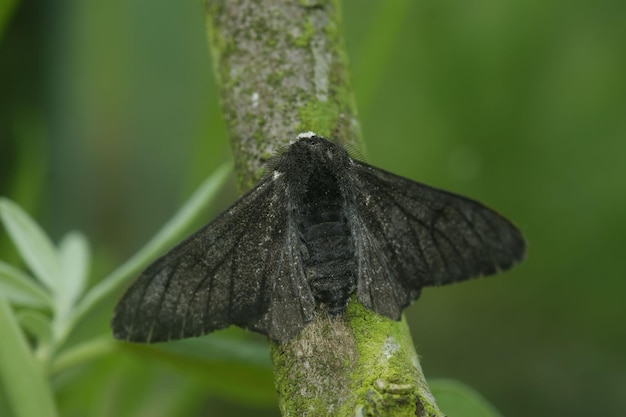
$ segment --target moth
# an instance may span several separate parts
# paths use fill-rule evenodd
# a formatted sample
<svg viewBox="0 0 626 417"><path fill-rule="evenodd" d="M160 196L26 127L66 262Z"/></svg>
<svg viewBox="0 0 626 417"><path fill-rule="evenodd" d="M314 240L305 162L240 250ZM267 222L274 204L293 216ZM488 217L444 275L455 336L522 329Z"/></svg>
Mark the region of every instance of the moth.
<svg viewBox="0 0 626 417"><path fill-rule="evenodd" d="M148 343L198 336L233 325L264 334L278 342L289 341L312 319L317 310L333 316L342 315L352 294L365 308L398 321L403 309L419 297L422 287L444 285L508 269L524 257L525 242L518 229L498 213L473 200L415 182L374 167L354 158L339 144L309 132L300 135L284 152L275 158L266 175L249 191L219 216L149 266L130 287L117 305L112 322L113 335L118 339Z"/></svg>

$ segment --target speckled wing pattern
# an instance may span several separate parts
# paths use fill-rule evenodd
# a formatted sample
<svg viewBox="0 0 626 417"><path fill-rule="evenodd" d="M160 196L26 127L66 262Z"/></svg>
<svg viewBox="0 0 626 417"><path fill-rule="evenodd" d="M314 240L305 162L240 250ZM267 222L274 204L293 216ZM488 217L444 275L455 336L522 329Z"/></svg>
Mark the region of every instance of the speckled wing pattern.
<svg viewBox="0 0 626 417"><path fill-rule="evenodd" d="M489 275L509 268L524 257L525 242L517 228L496 212L473 200L403 178L359 161L354 161L355 165L345 187L353 202L350 207L357 250L358 270L357 299L366 307L378 313L399 320L403 308L418 297L422 287L443 285L479 276Z"/></svg>
<svg viewBox="0 0 626 417"><path fill-rule="evenodd" d="M296 233L289 225L287 209L279 182L267 176L259 184L213 221L201 229L149 266L130 287L117 305L112 323L115 338L134 342L151 343L203 335L233 324L268 335L275 340L286 340L292 337L312 318L314 301L304 278L298 253L294 253Z"/></svg>

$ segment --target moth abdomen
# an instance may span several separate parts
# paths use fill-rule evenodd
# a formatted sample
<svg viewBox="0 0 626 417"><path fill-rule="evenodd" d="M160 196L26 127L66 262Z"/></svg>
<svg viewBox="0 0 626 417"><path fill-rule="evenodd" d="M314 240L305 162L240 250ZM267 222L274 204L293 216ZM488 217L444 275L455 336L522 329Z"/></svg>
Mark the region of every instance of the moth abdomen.
<svg viewBox="0 0 626 417"><path fill-rule="evenodd" d="M343 312L350 296L356 287L354 252L350 230L344 220L334 222L324 222L303 227L301 231L301 254L306 271L307 281L317 302L324 305L329 313L336 314Z"/></svg>
<svg viewBox="0 0 626 417"><path fill-rule="evenodd" d="M313 276L309 282L311 288L315 299L317 303L324 306L327 312L333 315L337 315L343 313L350 297L356 288L356 278L353 270L347 267L346 263L342 262L340 266L346 271L338 274L336 269L330 274L326 274L322 276Z"/></svg>

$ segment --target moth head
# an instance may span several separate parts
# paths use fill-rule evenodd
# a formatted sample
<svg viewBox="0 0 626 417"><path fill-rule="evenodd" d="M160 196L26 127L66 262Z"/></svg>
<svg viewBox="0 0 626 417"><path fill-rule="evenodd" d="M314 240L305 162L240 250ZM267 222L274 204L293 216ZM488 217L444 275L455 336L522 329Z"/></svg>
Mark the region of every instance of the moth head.
<svg viewBox="0 0 626 417"><path fill-rule="evenodd" d="M345 149L340 145L330 141L323 137L313 134L305 136L301 135L298 136L298 140L291 145L284 154L285 159L295 162L303 168L311 167L312 168L319 168L326 167L333 170L339 169L347 163L349 159L349 155Z"/></svg>
<svg viewBox="0 0 626 417"><path fill-rule="evenodd" d="M364 158L356 147L351 142L343 142L337 139L330 140L311 131L299 133L295 141L291 142L291 145L298 143L302 146L308 147L313 150L318 152L320 156L326 159L326 162L332 161L341 163L345 163L349 159L363 160Z"/></svg>
<svg viewBox="0 0 626 417"><path fill-rule="evenodd" d="M279 150L268 162L266 166L266 175L271 176L276 179L286 180L295 184L305 183L315 176L338 175L352 163L349 153L342 145L311 132L306 132L298 135L294 141L288 146Z"/></svg>

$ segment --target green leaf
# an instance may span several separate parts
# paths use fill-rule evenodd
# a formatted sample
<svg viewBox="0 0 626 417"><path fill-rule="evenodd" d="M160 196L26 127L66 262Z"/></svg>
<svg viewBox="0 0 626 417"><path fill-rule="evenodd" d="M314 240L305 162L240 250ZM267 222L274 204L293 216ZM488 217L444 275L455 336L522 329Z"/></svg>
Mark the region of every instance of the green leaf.
<svg viewBox="0 0 626 417"><path fill-rule="evenodd" d="M90 341L83 342L64 351L59 354L54 361L49 372L53 375L64 370L85 362L91 361L101 356L115 351L117 345L113 339L109 336L105 336L89 340Z"/></svg>
<svg viewBox="0 0 626 417"><path fill-rule="evenodd" d="M29 310L21 311L17 314L17 319L24 329L38 340L40 344L48 344L52 338L52 334L50 318L40 312Z"/></svg>
<svg viewBox="0 0 626 417"><path fill-rule="evenodd" d="M0 374L7 397L15 414L21 417L56 417L57 413L52 392L41 368L35 359L22 333L19 328L14 315L5 299L0 296L0 338L2 345L0 352Z"/></svg>
<svg viewBox="0 0 626 417"><path fill-rule="evenodd" d="M430 389L435 398L440 409L449 417L503 417L482 395L472 388L458 381L442 379L429 381Z"/></svg>
<svg viewBox="0 0 626 417"><path fill-rule="evenodd" d="M249 340L243 341L238 341L215 335L211 336L170 342L162 344L148 345L125 343L119 343L120 347L135 354L140 361L154 359L161 363L166 363L198 381L209 391L236 401L241 401L261 405L275 404L277 400L273 377L267 344L258 344Z"/></svg>
<svg viewBox="0 0 626 417"><path fill-rule="evenodd" d="M227 337L223 334L207 337L202 337L178 340L155 345L159 349L179 355L202 360L217 361L223 363L237 363L270 370L271 368L271 363L268 344L265 342L259 344L247 337L239 338Z"/></svg>
<svg viewBox="0 0 626 417"><path fill-rule="evenodd" d="M0 216L10 237L24 260L37 278L56 294L56 286L60 279L61 273L61 265L55 248L49 238L27 213L26 213L17 205L11 201L5 198L0 198Z"/></svg>
<svg viewBox="0 0 626 417"><path fill-rule="evenodd" d="M59 246L59 253L63 274L62 272L59 288L57 305L66 310L73 306L78 298L83 292L86 284L89 264L90 262L90 252L88 243L84 235L78 232L70 232L62 240Z"/></svg>
<svg viewBox="0 0 626 417"><path fill-rule="evenodd" d="M38 308L50 308L52 305L52 300L48 294L29 276L25 273L10 265L0 261L0 293L5 299L11 303L21 305Z"/></svg>

